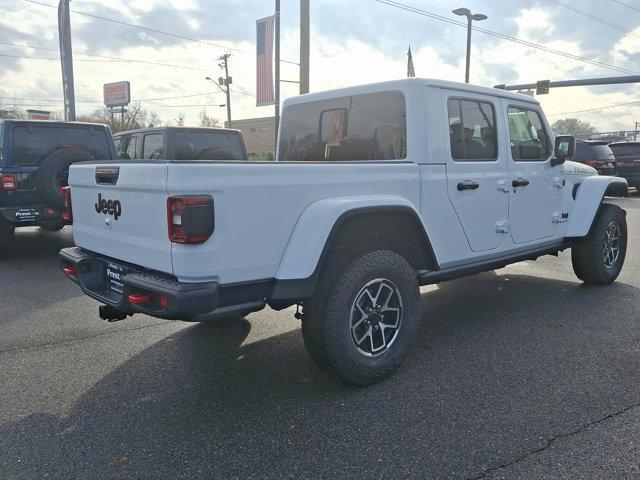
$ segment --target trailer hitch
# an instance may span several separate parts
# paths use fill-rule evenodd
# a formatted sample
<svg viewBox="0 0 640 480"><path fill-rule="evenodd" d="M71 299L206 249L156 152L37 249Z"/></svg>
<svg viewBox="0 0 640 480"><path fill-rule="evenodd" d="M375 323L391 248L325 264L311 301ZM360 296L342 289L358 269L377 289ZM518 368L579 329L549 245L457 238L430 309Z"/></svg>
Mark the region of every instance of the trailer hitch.
<svg viewBox="0 0 640 480"><path fill-rule="evenodd" d="M133 315L132 313L128 313L107 305L103 305L99 307L99 316L100 318L109 322L113 322L125 320L128 317Z"/></svg>

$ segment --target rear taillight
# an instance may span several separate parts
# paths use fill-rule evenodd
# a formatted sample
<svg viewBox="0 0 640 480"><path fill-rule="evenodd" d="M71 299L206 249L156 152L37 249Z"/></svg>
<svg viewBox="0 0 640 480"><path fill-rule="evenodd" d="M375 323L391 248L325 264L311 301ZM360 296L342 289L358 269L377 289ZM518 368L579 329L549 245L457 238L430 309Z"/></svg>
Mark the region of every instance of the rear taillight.
<svg viewBox="0 0 640 480"><path fill-rule="evenodd" d="M215 224L214 204L212 196L204 195L202 196L173 196L168 198L167 202L168 234L170 241L175 243L190 244L200 244L205 242L213 233Z"/></svg>
<svg viewBox="0 0 640 480"><path fill-rule="evenodd" d="M63 209L62 216L65 221L72 222L72 206L70 188L69 186L61 187L60 191L62 195L63 199Z"/></svg>
<svg viewBox="0 0 640 480"><path fill-rule="evenodd" d="M16 190L17 188L17 179L15 175L4 174L6 175L0 175L0 190Z"/></svg>
<svg viewBox="0 0 640 480"><path fill-rule="evenodd" d="M584 162L589 166L594 167L592 168L597 168L605 166L608 162L609 161L603 160L588 160Z"/></svg>

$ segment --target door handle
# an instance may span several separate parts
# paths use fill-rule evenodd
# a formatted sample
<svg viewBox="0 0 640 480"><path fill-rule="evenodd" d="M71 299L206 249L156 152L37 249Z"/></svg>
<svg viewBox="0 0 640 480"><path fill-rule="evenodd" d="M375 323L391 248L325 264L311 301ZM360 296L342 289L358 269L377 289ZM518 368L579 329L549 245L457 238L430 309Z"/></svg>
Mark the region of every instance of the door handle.
<svg viewBox="0 0 640 480"><path fill-rule="evenodd" d="M457 188L459 191L470 190L474 190L479 188L479 183L473 181L467 180L468 181L461 182L457 184Z"/></svg>
<svg viewBox="0 0 640 480"><path fill-rule="evenodd" d="M517 178L519 179L513 180L512 184L513 188L521 187L525 187L528 186L530 182L528 180L521 178Z"/></svg>

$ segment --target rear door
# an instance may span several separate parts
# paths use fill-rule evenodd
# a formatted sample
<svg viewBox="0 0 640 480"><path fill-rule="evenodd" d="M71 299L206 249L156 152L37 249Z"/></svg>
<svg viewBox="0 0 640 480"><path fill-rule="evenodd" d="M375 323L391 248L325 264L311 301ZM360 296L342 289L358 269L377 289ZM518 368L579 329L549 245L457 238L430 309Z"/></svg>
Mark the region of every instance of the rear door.
<svg viewBox="0 0 640 480"><path fill-rule="evenodd" d="M551 167L551 160L553 153L549 128L539 107L533 104L503 99L503 108L506 113L509 126L507 131L510 145L509 174L509 185L512 189L509 202L509 218L511 234L515 244L550 239L557 230L553 218L560 215L560 204L563 181L560 177L562 166Z"/></svg>
<svg viewBox="0 0 640 480"><path fill-rule="evenodd" d="M498 139L498 132L505 127L501 123L499 99L482 95L470 94L443 90L444 111L448 111L447 168L448 196L462 225L472 251L480 252L497 249L503 245L507 232L508 211L507 166L507 151Z"/></svg>
<svg viewBox="0 0 640 480"><path fill-rule="evenodd" d="M73 215L73 230L75 243L82 248L151 269L172 274L171 244L168 238L167 217L167 165L163 163L150 162L146 163L96 164L80 164L72 166L70 170L70 180Z"/></svg>

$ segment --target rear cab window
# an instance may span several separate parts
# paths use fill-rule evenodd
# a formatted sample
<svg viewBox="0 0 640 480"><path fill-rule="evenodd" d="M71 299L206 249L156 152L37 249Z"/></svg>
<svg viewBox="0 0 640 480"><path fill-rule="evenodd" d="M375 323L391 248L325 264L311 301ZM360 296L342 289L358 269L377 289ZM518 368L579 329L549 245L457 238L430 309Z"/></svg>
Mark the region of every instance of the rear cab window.
<svg viewBox="0 0 640 480"><path fill-rule="evenodd" d="M12 130L12 166L38 166L46 155L61 148L70 147L77 148L86 152L96 159L111 159L111 153L109 147L110 143L104 130L99 128L67 126L15 125Z"/></svg>
<svg viewBox="0 0 640 480"><path fill-rule="evenodd" d="M278 161L356 161L401 160L406 159L406 108L404 96L400 91L385 92L348 96L288 106L284 109L280 136Z"/></svg>
<svg viewBox="0 0 640 480"><path fill-rule="evenodd" d="M190 130L179 130L174 133L174 159L179 160L246 160L246 156L242 136L236 132L212 131Z"/></svg>

